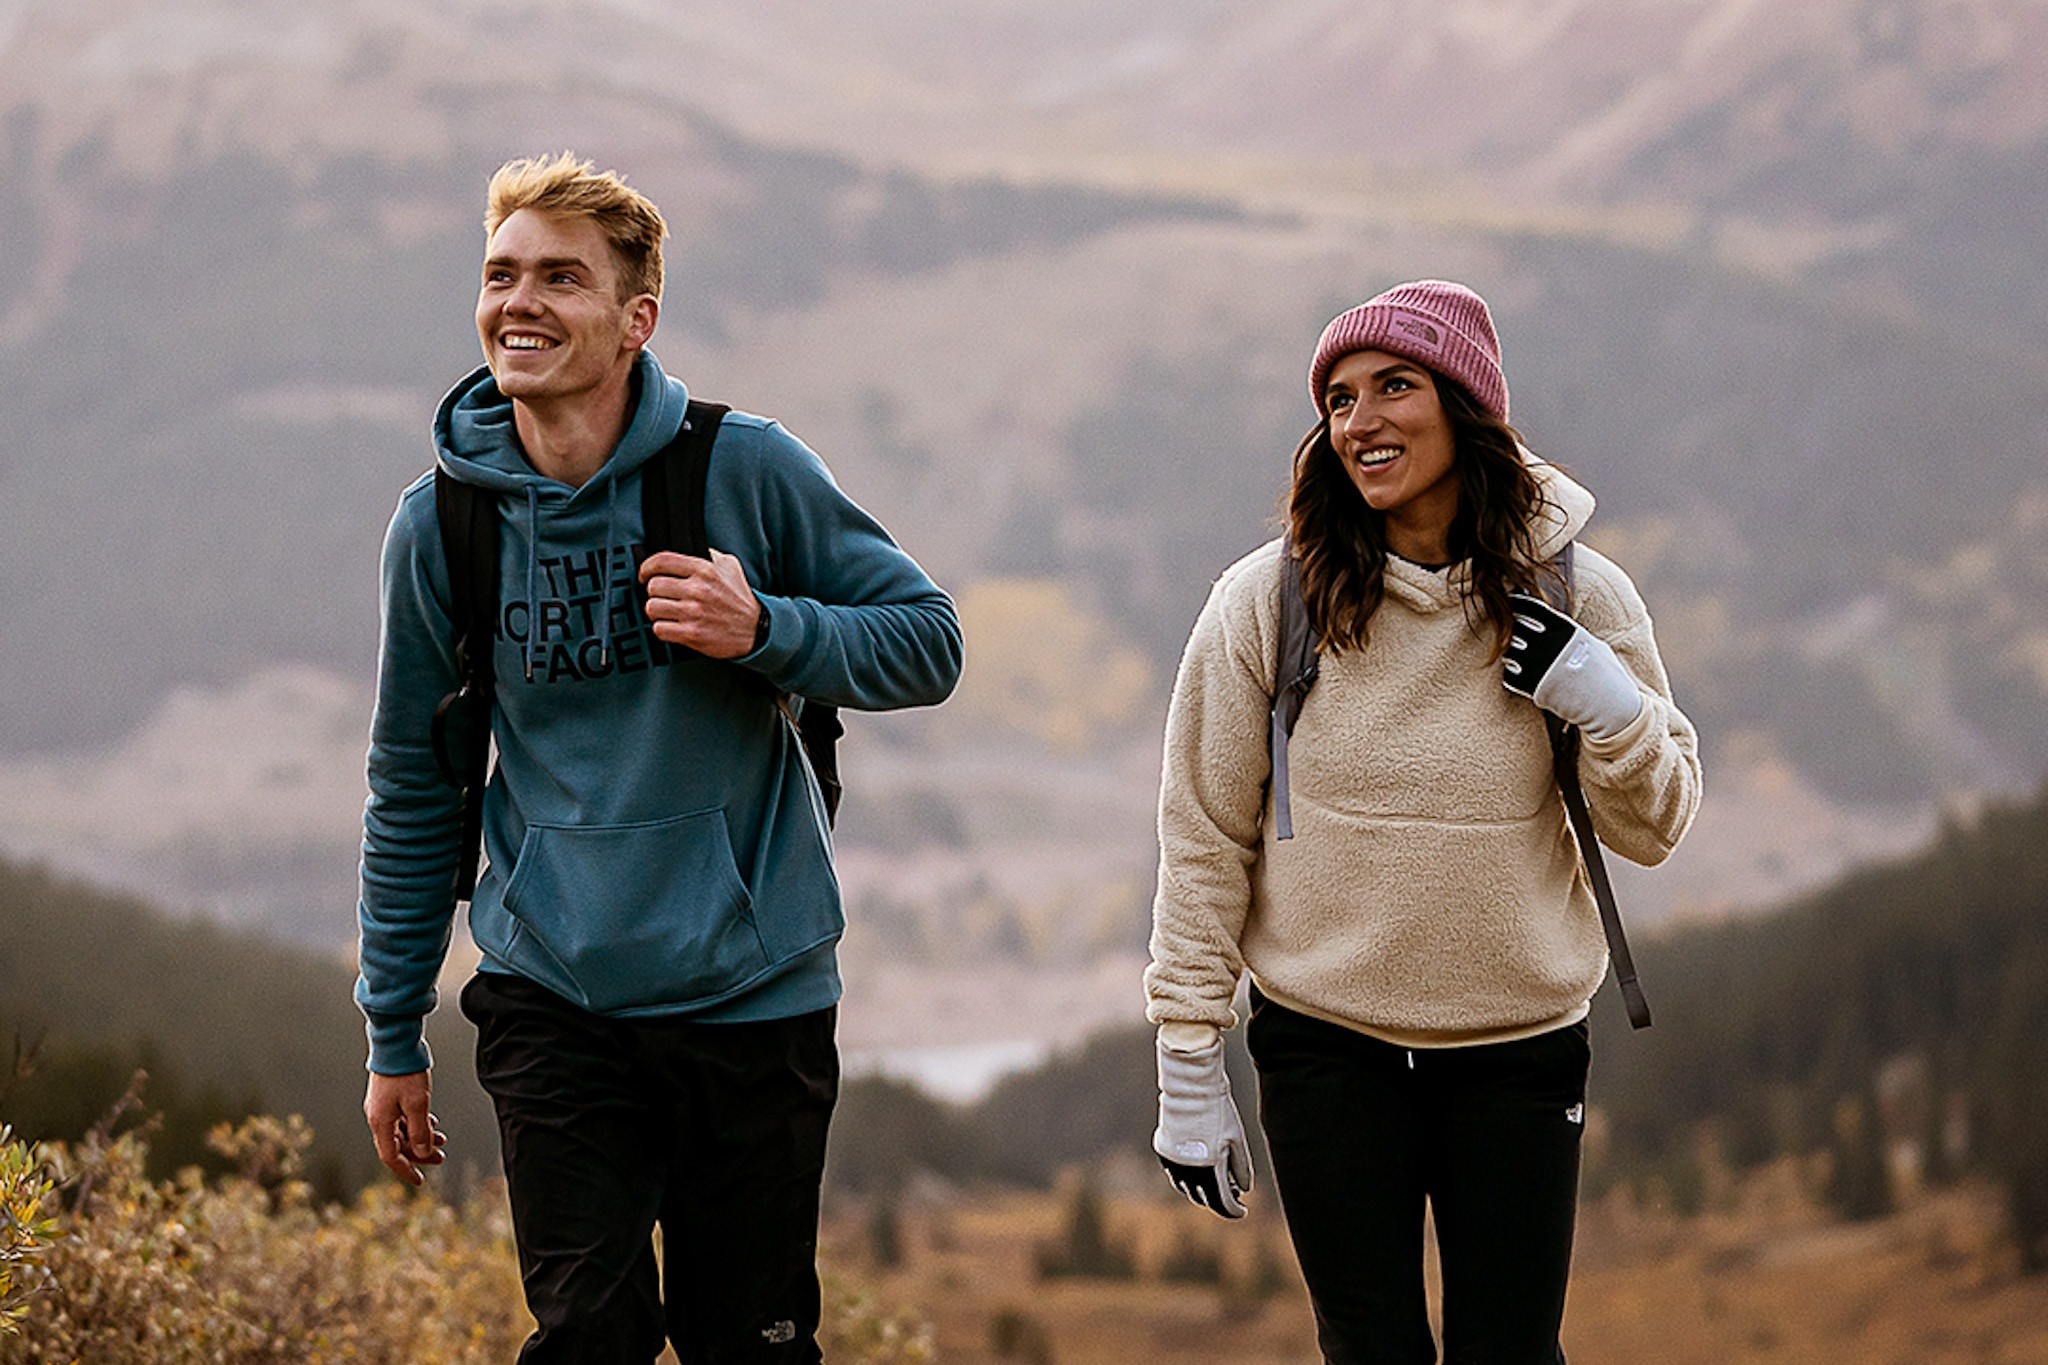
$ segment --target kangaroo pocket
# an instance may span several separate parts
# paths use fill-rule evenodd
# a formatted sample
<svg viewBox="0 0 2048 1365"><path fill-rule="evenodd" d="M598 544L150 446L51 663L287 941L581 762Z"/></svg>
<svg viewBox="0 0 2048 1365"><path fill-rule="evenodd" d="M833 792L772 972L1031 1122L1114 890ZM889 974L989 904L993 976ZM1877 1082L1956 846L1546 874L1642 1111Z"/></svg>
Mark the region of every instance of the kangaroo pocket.
<svg viewBox="0 0 2048 1365"><path fill-rule="evenodd" d="M658 821L612 826L529 825L503 902L513 928L506 949L508 964L593 1011L613 1012L710 1002L746 986L771 965L753 920L751 900L736 867L723 811L711 810Z"/></svg>

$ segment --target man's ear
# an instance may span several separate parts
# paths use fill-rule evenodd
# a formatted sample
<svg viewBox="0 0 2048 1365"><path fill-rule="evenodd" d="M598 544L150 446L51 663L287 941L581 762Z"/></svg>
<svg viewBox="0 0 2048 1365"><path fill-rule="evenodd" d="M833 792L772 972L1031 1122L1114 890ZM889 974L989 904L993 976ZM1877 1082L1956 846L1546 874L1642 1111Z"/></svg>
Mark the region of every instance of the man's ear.
<svg viewBox="0 0 2048 1365"><path fill-rule="evenodd" d="M652 294L640 294L630 302L629 325L625 340L629 348L638 349L645 346L651 339L658 324L660 309L660 301Z"/></svg>

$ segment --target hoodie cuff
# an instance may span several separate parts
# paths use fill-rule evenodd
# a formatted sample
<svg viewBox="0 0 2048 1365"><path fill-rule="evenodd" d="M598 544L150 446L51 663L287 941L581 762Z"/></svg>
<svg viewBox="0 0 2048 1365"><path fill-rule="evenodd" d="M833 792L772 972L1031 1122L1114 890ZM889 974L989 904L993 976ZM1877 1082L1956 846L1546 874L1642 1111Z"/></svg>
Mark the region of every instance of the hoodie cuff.
<svg viewBox="0 0 2048 1365"><path fill-rule="evenodd" d="M808 622L800 604L793 599L756 593L766 631L757 630L757 647L734 661L763 674L780 685L780 677L801 655L807 643L809 631Z"/></svg>
<svg viewBox="0 0 2048 1365"><path fill-rule="evenodd" d="M366 1015L366 1030L369 1040L370 1052L367 1070L375 1074L391 1076L408 1075L432 1069L432 1057L423 1035L423 1020L417 1017L377 1015Z"/></svg>

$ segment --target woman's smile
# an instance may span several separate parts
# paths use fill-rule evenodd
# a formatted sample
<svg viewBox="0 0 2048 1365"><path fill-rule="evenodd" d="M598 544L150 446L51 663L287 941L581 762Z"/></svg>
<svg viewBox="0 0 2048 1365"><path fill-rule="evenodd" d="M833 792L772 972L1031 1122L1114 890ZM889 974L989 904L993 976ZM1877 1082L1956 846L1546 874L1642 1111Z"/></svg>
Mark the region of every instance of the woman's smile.
<svg viewBox="0 0 2048 1365"><path fill-rule="evenodd" d="M1445 557L1449 530L1457 510L1460 485L1454 471L1456 441L1433 376L1423 365L1378 349L1345 354L1329 370L1324 394L1332 445L1364 502L1387 518L1389 544L1404 555L1432 560Z"/></svg>

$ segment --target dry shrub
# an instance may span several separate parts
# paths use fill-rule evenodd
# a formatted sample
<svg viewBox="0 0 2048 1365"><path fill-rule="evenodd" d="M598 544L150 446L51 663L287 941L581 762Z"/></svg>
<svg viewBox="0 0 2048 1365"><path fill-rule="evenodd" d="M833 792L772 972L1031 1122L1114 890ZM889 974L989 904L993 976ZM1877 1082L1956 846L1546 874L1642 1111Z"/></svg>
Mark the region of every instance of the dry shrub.
<svg viewBox="0 0 2048 1365"><path fill-rule="evenodd" d="M261 1118L215 1130L210 1145L237 1163L239 1174L211 1184L189 1170L173 1182L145 1178L146 1137L138 1132L111 1139L95 1134L73 1147L51 1143L42 1154L71 1198L45 1262L46 1286L12 1339L0 1341L0 1363L90 1360L96 1365L318 1365L331 1362L479 1365L509 1359L528 1330L501 1200L478 1199L462 1209L381 1185L348 1206L318 1207L300 1174L311 1132L302 1121Z"/></svg>
<svg viewBox="0 0 2048 1365"><path fill-rule="evenodd" d="M884 1303L870 1292L832 1275L823 1279L823 1318L819 1341L825 1359L836 1365L922 1365L934 1359L932 1325L912 1312Z"/></svg>
<svg viewBox="0 0 2048 1365"><path fill-rule="evenodd" d="M43 1264L56 1234L56 1220L45 1209L54 1184L31 1148L14 1140L10 1129L0 1124L0 1338L16 1329L47 1272Z"/></svg>
<svg viewBox="0 0 2048 1365"><path fill-rule="evenodd" d="M153 1182L145 1177L146 1129L113 1138L97 1132L75 1145L50 1144L20 1157L17 1143L0 1163L0 1195L54 1179L68 1206L24 1240L0 1235L0 1245L29 1248L0 1261L0 1306L9 1306L6 1269L33 1271L30 1297L11 1336L0 1328L0 1365L85 1361L98 1365L495 1365L512 1358L532 1326L523 1304L503 1190L495 1186L458 1207L389 1183L371 1187L351 1204L320 1206L301 1176L311 1131L300 1119L258 1118L214 1130L210 1144L236 1164L236 1173L211 1183L190 1169L174 1181ZM826 1334L836 1359L855 1365L907 1365L929 1359L929 1328L837 1283L828 1296Z"/></svg>

